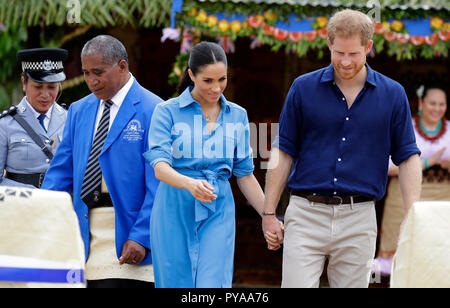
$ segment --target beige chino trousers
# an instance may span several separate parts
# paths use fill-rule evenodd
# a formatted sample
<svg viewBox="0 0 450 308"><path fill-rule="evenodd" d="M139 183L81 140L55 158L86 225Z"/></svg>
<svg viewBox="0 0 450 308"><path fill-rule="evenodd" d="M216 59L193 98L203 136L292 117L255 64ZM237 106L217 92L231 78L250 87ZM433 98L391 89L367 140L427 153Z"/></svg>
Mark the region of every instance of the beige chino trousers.
<svg viewBox="0 0 450 308"><path fill-rule="evenodd" d="M345 288L353 287L360 288L367 288L369 284L372 264L376 248L377 224L374 202L367 202L335 206L311 202L306 199L296 196L292 196L285 214L285 233L283 255L282 288L304 288L319 287L320 279L327 257L329 261L327 271L330 287Z"/></svg>

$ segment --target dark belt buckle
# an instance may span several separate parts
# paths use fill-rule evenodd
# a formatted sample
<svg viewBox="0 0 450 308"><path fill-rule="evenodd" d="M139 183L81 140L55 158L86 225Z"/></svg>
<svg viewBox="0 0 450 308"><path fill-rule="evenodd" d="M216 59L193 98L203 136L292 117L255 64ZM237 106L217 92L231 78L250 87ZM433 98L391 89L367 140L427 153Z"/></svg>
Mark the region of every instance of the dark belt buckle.
<svg viewBox="0 0 450 308"><path fill-rule="evenodd" d="M337 206L339 206L343 204L343 198L339 196L332 196L332 199L336 199L339 200L340 203L338 204L334 204Z"/></svg>

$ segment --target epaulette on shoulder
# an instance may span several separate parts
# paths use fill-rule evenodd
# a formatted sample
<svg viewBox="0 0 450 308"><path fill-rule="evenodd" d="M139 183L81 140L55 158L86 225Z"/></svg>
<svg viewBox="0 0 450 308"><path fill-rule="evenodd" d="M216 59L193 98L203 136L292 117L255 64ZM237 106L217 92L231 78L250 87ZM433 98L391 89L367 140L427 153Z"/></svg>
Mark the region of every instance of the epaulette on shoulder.
<svg viewBox="0 0 450 308"><path fill-rule="evenodd" d="M14 116L17 111L17 107L15 106L11 106L11 107L5 110L0 113L0 119L9 115Z"/></svg>

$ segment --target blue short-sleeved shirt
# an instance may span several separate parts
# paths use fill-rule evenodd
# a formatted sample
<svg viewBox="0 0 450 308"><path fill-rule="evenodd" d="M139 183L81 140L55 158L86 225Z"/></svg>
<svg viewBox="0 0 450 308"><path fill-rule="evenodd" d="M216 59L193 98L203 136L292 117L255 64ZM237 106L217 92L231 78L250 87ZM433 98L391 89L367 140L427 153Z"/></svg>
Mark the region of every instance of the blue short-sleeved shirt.
<svg viewBox="0 0 450 308"><path fill-rule="evenodd" d="M159 162L164 161L177 170L183 169L194 170L208 169L213 171L225 168L238 177L241 177L253 173L254 167L252 150L250 146L250 133L248 119L246 110L238 105L230 102L222 95L220 99L221 111L211 134L208 130L202 113L200 104L195 101L190 94L193 88L188 88L178 97L160 104L156 107L151 128L151 133L149 138L150 150L144 155L153 167Z"/></svg>
<svg viewBox="0 0 450 308"><path fill-rule="evenodd" d="M420 153L416 143L407 96L402 86L397 82L373 70L367 65L368 75L363 89L359 94L349 110L346 99L334 81L334 70L332 65L325 68L300 76L294 82L289 92L280 118L279 135L274 144L295 159L295 163L287 187L292 190L306 190L329 196L336 195L340 196L361 195L381 199L385 194L389 156L392 155L393 162L398 165L411 156Z"/></svg>

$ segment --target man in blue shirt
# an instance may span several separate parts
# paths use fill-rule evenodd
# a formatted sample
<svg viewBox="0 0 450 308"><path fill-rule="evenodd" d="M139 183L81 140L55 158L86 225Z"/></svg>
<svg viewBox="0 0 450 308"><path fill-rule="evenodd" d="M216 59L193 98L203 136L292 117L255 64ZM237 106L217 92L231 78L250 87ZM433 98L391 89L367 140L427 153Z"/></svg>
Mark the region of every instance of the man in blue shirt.
<svg viewBox="0 0 450 308"><path fill-rule="evenodd" d="M295 80L288 94L280 120L280 132L271 154L266 184L266 200L264 209L263 230L277 235L283 242L283 234L274 216L280 196L286 184L292 195L286 212L283 259L283 287L318 287L325 260L329 259L328 276L331 287L368 287L371 265L375 252L377 229L374 201L382 198L385 193L389 155L400 168L400 179L406 211L420 197L421 175L420 152L416 144L407 97L403 88L400 84L371 69L366 63L366 57L372 47L373 23L368 16L354 10L345 10L335 14L328 24L328 40L332 64L325 68L301 76Z"/></svg>

